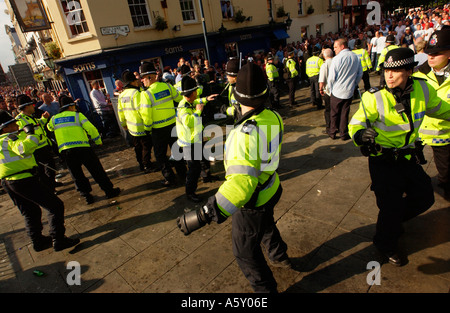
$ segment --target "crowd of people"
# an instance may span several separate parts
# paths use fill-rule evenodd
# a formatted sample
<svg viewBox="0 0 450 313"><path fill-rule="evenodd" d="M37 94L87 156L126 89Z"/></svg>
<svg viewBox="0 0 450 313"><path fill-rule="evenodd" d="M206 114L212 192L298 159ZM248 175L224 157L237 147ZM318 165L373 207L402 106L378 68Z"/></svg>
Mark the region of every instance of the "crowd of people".
<svg viewBox="0 0 450 313"><path fill-rule="evenodd" d="M282 195L281 183L276 172L280 155L283 124L279 110L297 105L295 94L297 88L310 87L310 102L319 110L324 109L325 132L331 139L352 140L368 158L373 190L380 210L373 243L390 262L398 267L404 263L398 252L398 240L402 233L402 223L429 209L434 202L431 180L421 167L421 140L432 147L440 184L450 200L449 160L450 156L450 105L447 101L449 92L450 26L448 18L449 4L435 9L414 9L385 18L381 25L346 27L339 32L313 36L265 51L240 58L236 55L220 65L198 57L188 60L181 58L175 68L158 69L153 63L143 62L137 72L124 71L116 83L114 94L118 99L117 122L114 118L111 104L99 88L98 82L92 83L91 100L103 123L104 133L100 134L91 122L77 110L76 102L65 90L58 95L36 89L16 90L3 87L0 116L0 137L8 148L2 147L2 162L0 166L2 185L25 216L26 226L36 252L52 246L58 251L76 245L80 240L64 237L63 214L65 208L52 189L49 193L40 185L39 194L26 192L29 183L38 184L32 169L43 165L40 175L53 185L54 177L48 170L55 166L37 156L35 164L27 157L53 142L57 148L53 153L64 159L78 189L88 204L93 203L92 189L80 166L86 166L109 199L120 194L120 188L114 188L89 144L89 139L101 146L102 138L117 136L119 126L127 132L140 169L146 173L160 171L163 177L162 186L169 187L177 185L177 177L183 182L188 200L197 203L203 201L196 193L198 179L209 182L220 179L210 173L209 161L196 153L204 147L202 114L206 112L206 104L225 94L226 101L219 111L228 116L235 128L227 138L225 162L226 180L202 208L182 215L176 220L180 229L186 235L212 221L220 223L233 214L233 251L240 267L256 292L276 292L276 283L260 249L261 242L269 243L269 260L272 265L289 268L291 264L286 247L273 220L273 209ZM37 203L50 211L51 238L41 235L42 225L35 212ZM247 161L261 139L270 148L269 166L263 170L261 156ZM361 101L358 110L350 120L350 105L356 95ZM181 150L182 158L169 160L168 148ZM379 84L371 86L369 72L381 75ZM279 98L282 91L288 93L287 102L282 105ZM277 128L261 135L261 125ZM257 238L241 230L247 228L258 233ZM364 83L364 95L359 92L359 81ZM48 201L42 201L42 194L48 195ZM157 164L151 162L152 150ZM22 119L21 131L16 124ZM177 137L172 136L175 127Z"/></svg>

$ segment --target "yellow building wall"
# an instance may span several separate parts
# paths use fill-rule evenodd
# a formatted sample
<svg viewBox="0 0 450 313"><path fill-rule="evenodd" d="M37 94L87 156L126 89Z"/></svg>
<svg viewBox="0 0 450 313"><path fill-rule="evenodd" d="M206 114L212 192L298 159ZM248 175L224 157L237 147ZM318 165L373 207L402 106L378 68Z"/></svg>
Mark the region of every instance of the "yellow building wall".
<svg viewBox="0 0 450 313"><path fill-rule="evenodd" d="M43 0L53 25L53 29L64 56L68 57L90 52L140 43L203 34L203 28L200 9L198 0L193 0L197 16L197 22L183 22L180 4L178 0L167 0L167 9L163 8L160 0L147 0L152 27L144 28L134 28L127 1L97 0L79 0L81 4L89 29L89 33L80 35L72 38L59 0ZM246 17L252 16L252 20L240 23L222 18L220 0L202 0L204 14L207 33L217 32L222 25L228 30L260 25L266 25L268 21L267 0L232 0L235 14L240 9ZM100 28L127 25L131 31L126 36L102 35ZM155 14L164 17L169 27L163 31L155 30ZM180 25L180 31L173 31L174 25Z"/></svg>

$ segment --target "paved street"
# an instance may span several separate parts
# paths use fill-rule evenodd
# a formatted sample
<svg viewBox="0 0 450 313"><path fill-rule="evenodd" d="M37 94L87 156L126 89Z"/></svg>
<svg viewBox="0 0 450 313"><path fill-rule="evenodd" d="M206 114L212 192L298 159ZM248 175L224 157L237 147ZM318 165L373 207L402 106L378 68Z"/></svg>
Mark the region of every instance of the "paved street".
<svg viewBox="0 0 450 313"><path fill-rule="evenodd" d="M81 200L67 171L61 171L64 186L59 188L61 199L65 202L67 236L78 235L82 243L75 248L56 253L51 249L35 253L25 232L23 218L6 193L0 194L0 292L97 293L251 293L252 289L238 267L231 250L231 218L219 225L213 223L185 237L177 227L175 218L184 212L199 207L185 200L183 185L169 189L160 186L161 173L145 174L139 171L133 150L124 141L109 139L101 147L95 149L114 184L123 190L115 202L107 199L91 178L96 203L88 206ZM424 148L428 163L423 166L433 180L436 202L429 211L405 224L405 233L401 240L402 251L408 256L408 263L399 269L385 263L371 243L378 212L374 195L371 191L367 160L350 141L332 140L322 133L324 126L323 110L317 111L309 101L309 88L297 89L296 97L299 106L280 110L286 124L279 173L284 191L281 199L275 210L277 225L289 248L288 253L295 266L292 270L273 268L280 292L295 293L448 293L450 284L450 208L437 186L436 171L430 147ZM65 267L71 260L81 264L81 285L67 285L66 278L71 270ZM381 262L380 284L371 286L367 282L369 261ZM207 184L200 182L198 193L205 199L215 193L221 181ZM224 178L223 164L216 161L212 167L213 172ZM44 234L48 233L47 216L43 211ZM351 115L357 110L356 99L351 108ZM45 274L39 277L32 273L37 269ZM373 85L378 81L378 76L372 76ZM281 104L287 104L287 97L283 96Z"/></svg>

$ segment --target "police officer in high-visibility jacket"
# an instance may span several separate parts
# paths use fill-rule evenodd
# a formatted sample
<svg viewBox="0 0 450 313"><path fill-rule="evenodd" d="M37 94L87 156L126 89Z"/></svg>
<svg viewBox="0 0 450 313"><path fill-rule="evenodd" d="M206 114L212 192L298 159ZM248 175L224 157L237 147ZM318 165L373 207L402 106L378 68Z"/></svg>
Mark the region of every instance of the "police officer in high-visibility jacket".
<svg viewBox="0 0 450 313"><path fill-rule="evenodd" d="M180 70L181 76L181 77L185 77L187 76L192 77L194 73L192 71L190 66L185 64L183 65L182 65ZM202 95L203 91L203 86L196 80L198 88L197 89L197 96L198 98ZM174 86L178 91L180 94L182 91L182 87L181 80L174 85Z"/></svg>
<svg viewBox="0 0 450 313"><path fill-rule="evenodd" d="M424 120L425 115L441 119L450 120L450 104L441 100L437 95L435 89L422 79L411 77L414 67L418 64L414 60L414 52L408 48L398 48L388 52L383 66L386 83L386 88L380 89L373 89L363 94L360 106L349 123L349 132L357 146L361 146L363 154L369 156L369 169L372 181L371 189L374 191L379 211L373 243L392 265L400 266L404 263L403 257L399 254L398 241L403 231L402 223L428 210L434 204L434 193L430 178L419 163L415 143L419 135L419 129Z"/></svg>
<svg viewBox="0 0 450 313"><path fill-rule="evenodd" d="M96 145L102 145L101 137L93 124L81 113L77 111L77 106L70 97L65 96L60 98L61 109L59 114L52 116L47 125L48 130L54 131L59 151L63 156L77 189L88 205L94 202L94 198L91 193L92 189L89 181L84 174L82 167L83 164L91 174L94 179L105 193L107 198L112 198L116 196L120 193L120 188L114 188L101 163L90 145L88 135Z"/></svg>
<svg viewBox="0 0 450 313"><path fill-rule="evenodd" d="M124 89L119 96L118 101L118 115L121 126L128 132L131 137L134 148L136 158L141 171L145 171L146 173L154 171L155 167L151 160L152 139L151 132L145 130L145 126L140 113L141 89L141 82L131 71L127 70L122 73L122 80L125 85Z"/></svg>
<svg viewBox="0 0 450 313"><path fill-rule="evenodd" d="M359 39L356 39L354 48L355 49L351 51L354 53L360 58L363 72L362 81L363 79L364 87L365 91L368 91L371 87L370 81L369 72L372 68L372 63L369 54L365 48L364 50L364 42Z"/></svg>
<svg viewBox="0 0 450 313"><path fill-rule="evenodd" d="M18 108L21 113L16 116L17 124L21 129L26 125L31 125L35 126L35 133L40 138L38 147L33 153L38 165L38 173L44 184L50 188L54 193L56 188L55 175L55 164L53 152L50 139L48 138L45 130L45 126L50 116L49 112L44 112L39 119L34 117L35 109L35 104L28 95L22 94L17 97Z"/></svg>
<svg viewBox="0 0 450 313"><path fill-rule="evenodd" d="M380 88L383 88L384 86L385 81L385 77L383 73L383 67L381 66L384 62L386 58L386 54L391 50L399 48L395 43L395 36L393 35L387 35L385 43L385 47L382 51L378 59L377 68L376 66L376 71L380 72Z"/></svg>
<svg viewBox="0 0 450 313"><path fill-rule="evenodd" d="M295 97L296 85L298 81L299 75L298 71L297 70L297 65L295 59L295 52L293 48L289 46L288 51L288 57L285 63L285 67L287 70L289 74L289 78L286 78L286 83L288 87L289 101L289 105L293 106L294 105L296 104Z"/></svg>
<svg viewBox="0 0 450 313"><path fill-rule="evenodd" d="M277 292L277 284L262 252L261 243L266 247L269 260L273 266L291 268L291 263L287 253L287 245L282 239L273 219L273 209L281 197L282 189L279 177L276 171L279 163L282 137L284 128L282 119L277 112L264 108L268 97L266 81L263 70L254 63L248 63L242 67L238 74L235 95L242 108L243 115L229 134L226 141L224 156L224 164L226 172L226 180L220 187L217 193L209 199L206 205L195 211L188 212L177 219L177 224L185 235L213 221L221 223L232 215L232 230L233 252L242 271L250 283L255 292Z"/></svg>
<svg viewBox="0 0 450 313"><path fill-rule="evenodd" d="M269 53L267 57L266 69L266 74L267 76L270 95L270 102L272 106L273 109L279 109L281 108L280 101L280 88L279 84L280 82L278 68L273 64L274 60L273 54Z"/></svg>
<svg viewBox="0 0 450 313"><path fill-rule="evenodd" d="M176 118L175 102L180 102L182 97L175 87L168 83L157 81L157 72L153 63L145 62L140 66L140 75L145 88L141 93L140 107L139 112L142 117L145 131L151 132L155 157L159 167L160 167L164 178L162 185L166 187L175 185L175 177L167 156L168 148L171 148L176 141L176 137L171 135L175 126ZM183 160L178 160L174 163L178 176L184 180L186 173L186 166Z"/></svg>
<svg viewBox="0 0 450 313"><path fill-rule="evenodd" d="M182 148L183 152L183 159L187 162L188 170L186 177L185 189L187 198L192 201L197 203L202 200L196 193L198 180L201 175L204 181L212 182L219 179L215 176L210 174L210 164L203 153L203 127L201 115L204 107L208 101L214 100L217 94L202 98L197 98L197 92L198 86L195 80L188 76L184 76L181 81L183 98L179 104L176 121L176 129L178 138L177 142L178 146Z"/></svg>
<svg viewBox="0 0 450 313"><path fill-rule="evenodd" d="M414 75L426 79L429 84L435 89L439 97L443 100L449 102L450 100L450 28L445 28L432 34L424 52L428 54L428 61L418 68ZM450 202L450 122L426 116L421 126L419 132L420 137L424 144L428 145L432 148L434 162L438 171L438 186L444 189L444 197Z"/></svg>
<svg viewBox="0 0 450 313"><path fill-rule="evenodd" d="M310 84L310 95L312 104L317 107L318 110L323 108L318 79L319 79L320 68L323 63L323 59L319 57L320 51L319 47L314 46L312 50L313 56L307 59L306 64L306 74L309 78Z"/></svg>
<svg viewBox="0 0 450 313"><path fill-rule="evenodd" d="M39 141L40 137L34 133L34 126L30 124L26 125L20 130L14 118L7 112L2 110L0 113L0 177L3 189L7 192L14 203L19 209L24 218L26 231L32 242L33 249L38 252L44 250L53 246L55 251L59 251L73 246L81 242L78 238L72 239L65 236L64 215L64 203L45 185L41 181L36 174L37 165L33 153L39 145ZM41 207L45 208L48 212L49 232L49 237L42 234L43 227L41 219Z"/></svg>
<svg viewBox="0 0 450 313"><path fill-rule="evenodd" d="M239 70L240 64L238 57L231 57L226 64L225 72L228 82L227 88L228 92L228 104L224 110L228 116L233 117L233 122L239 119L241 115L241 111L239 103L236 100L234 96L234 90L236 83L236 78Z"/></svg>

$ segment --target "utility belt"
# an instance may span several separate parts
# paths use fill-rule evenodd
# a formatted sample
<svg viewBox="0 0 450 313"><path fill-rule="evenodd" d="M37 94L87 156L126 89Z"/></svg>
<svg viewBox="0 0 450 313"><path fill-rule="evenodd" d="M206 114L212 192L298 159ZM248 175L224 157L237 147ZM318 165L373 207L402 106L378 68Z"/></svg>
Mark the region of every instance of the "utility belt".
<svg viewBox="0 0 450 313"><path fill-rule="evenodd" d="M424 157L423 152L418 148L409 148L405 149L391 148L382 148L381 155L377 156L369 156L375 159L393 162L413 162L419 164L424 164L427 162ZM412 157L407 158L408 154Z"/></svg>
<svg viewBox="0 0 450 313"><path fill-rule="evenodd" d="M272 181L272 179L275 179L276 171L274 171L274 173L268 178L266 182L262 184L258 183L258 184L255 190L250 199L243 207L246 209L258 209L258 207L256 207L256 203L260 192L266 188Z"/></svg>
<svg viewBox="0 0 450 313"><path fill-rule="evenodd" d="M33 176L37 175L38 171L38 167L33 167L33 168L25 170L20 171L6 176L1 179L2 181L2 182L7 179L6 178L16 175L25 173L29 173Z"/></svg>

